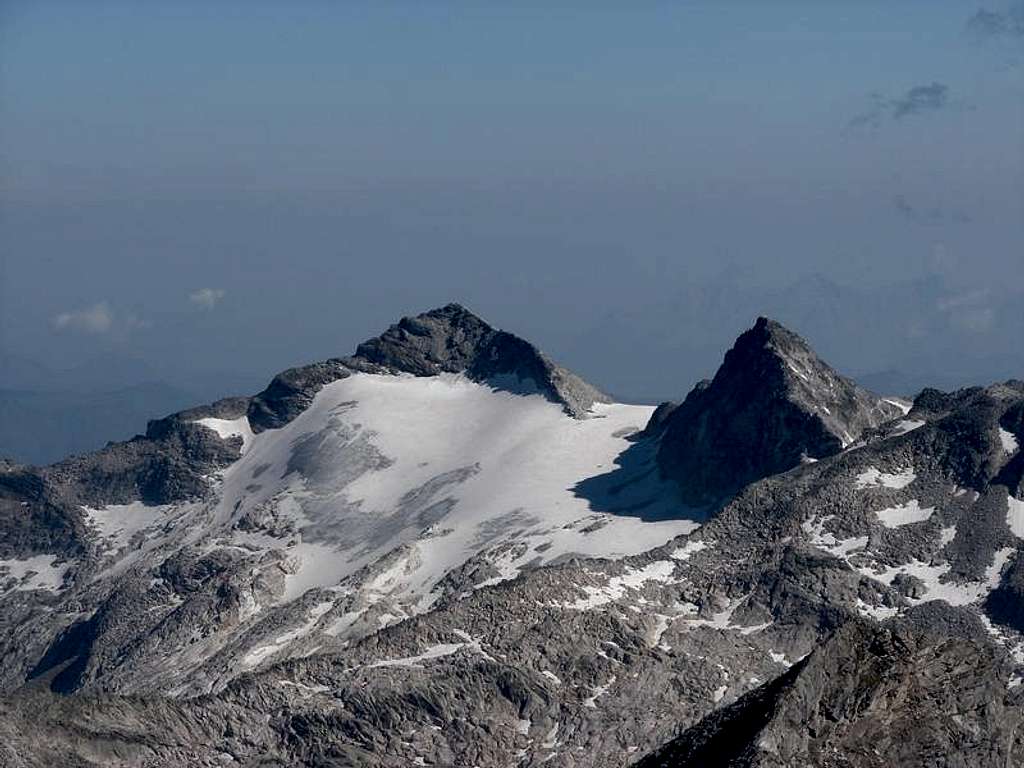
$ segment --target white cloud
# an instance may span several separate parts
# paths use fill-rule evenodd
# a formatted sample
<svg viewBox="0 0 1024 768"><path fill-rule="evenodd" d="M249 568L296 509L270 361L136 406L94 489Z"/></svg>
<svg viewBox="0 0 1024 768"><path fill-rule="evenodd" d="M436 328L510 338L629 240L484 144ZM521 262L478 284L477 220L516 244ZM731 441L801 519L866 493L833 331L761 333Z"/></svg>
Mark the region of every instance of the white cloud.
<svg viewBox="0 0 1024 768"><path fill-rule="evenodd" d="M104 334L110 331L114 324L114 314L108 302L102 301L92 306L79 310L60 313L52 318L51 324L55 331L68 331L92 334Z"/></svg>
<svg viewBox="0 0 1024 768"><path fill-rule="evenodd" d="M205 309L209 310L213 309L216 305L226 294L226 290L218 288L213 288L205 287L196 290L189 294L189 300L194 304Z"/></svg>

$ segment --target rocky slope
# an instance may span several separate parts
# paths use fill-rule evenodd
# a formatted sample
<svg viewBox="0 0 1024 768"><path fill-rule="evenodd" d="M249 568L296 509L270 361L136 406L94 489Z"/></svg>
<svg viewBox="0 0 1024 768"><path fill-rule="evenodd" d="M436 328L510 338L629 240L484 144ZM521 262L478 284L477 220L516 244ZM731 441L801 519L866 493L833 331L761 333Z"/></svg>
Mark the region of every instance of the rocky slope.
<svg viewBox="0 0 1024 768"><path fill-rule="evenodd" d="M1020 762L1024 648L1019 616L1024 382L945 393L924 391L905 415L874 425L844 416L858 441L753 482L701 520L688 519L675 479L658 479L669 422L651 410L596 403L578 418L543 385L522 390L489 373L468 375L485 332L463 318L452 342L426 331L407 340L414 350L368 352L359 363L325 363L285 377L262 401L229 401L159 422L139 447L108 449L146 466L148 442L167 441L207 485L201 497L147 507L136 499L166 473L117 474L110 458L83 459L107 470L119 503L102 507L71 468L37 471L8 467L4 495L7 589L0 601L0 636L7 696L0 705L0 760L15 766L71 765L604 766L646 765L1003 766ZM413 359L460 369L396 374L395 361ZM765 407L791 413L792 402L752 392ZM261 413L279 414L283 425L257 427ZM705 421L739 429L719 412ZM849 412L870 415L871 398ZM805 392L804 412L821 402Z"/></svg>
<svg viewBox="0 0 1024 768"><path fill-rule="evenodd" d="M935 601L911 610L905 617L879 626L855 620L846 624L807 657L778 678L701 720L668 744L637 763L637 768L671 768L703 765L764 767L854 765L947 766L1016 765L1024 761L1024 690L1005 691L1006 659L987 644L983 625Z"/></svg>

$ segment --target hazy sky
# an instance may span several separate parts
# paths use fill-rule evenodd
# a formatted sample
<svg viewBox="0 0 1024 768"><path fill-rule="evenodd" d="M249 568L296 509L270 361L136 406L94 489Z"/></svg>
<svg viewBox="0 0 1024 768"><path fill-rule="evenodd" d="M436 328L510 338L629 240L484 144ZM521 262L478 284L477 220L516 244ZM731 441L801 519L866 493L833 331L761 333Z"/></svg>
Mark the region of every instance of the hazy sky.
<svg viewBox="0 0 1024 768"><path fill-rule="evenodd" d="M61 369L103 356L140 358L164 376L204 389L241 386L288 365L348 352L399 316L457 299L533 341L606 388L630 397L680 395L712 367L726 341L762 311L782 315L847 371L934 374L950 361L953 379L988 378L1024 362L1019 335L1024 319L1024 5L983 0L611 3L167 2L33 2L0 2L0 171L2 178L0 348Z"/></svg>

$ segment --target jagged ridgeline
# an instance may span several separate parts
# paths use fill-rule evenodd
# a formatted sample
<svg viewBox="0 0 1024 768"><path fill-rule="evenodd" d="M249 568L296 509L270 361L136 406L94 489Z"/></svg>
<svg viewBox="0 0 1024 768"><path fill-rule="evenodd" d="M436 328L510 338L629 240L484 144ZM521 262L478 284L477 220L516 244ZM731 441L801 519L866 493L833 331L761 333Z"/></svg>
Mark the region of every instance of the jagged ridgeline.
<svg viewBox="0 0 1024 768"><path fill-rule="evenodd" d="M944 393L926 389L911 402L873 395L834 371L796 334L763 317L739 338L712 380L700 384L680 403L653 407L618 404L523 340L491 326L457 304L398 322L348 356L285 371L256 396L231 398L151 422L146 435L47 467L1 466L0 478L0 765L25 766L601 766L1000 766L1024 764L1024 558L1020 557L1024 525L1024 382Z"/></svg>

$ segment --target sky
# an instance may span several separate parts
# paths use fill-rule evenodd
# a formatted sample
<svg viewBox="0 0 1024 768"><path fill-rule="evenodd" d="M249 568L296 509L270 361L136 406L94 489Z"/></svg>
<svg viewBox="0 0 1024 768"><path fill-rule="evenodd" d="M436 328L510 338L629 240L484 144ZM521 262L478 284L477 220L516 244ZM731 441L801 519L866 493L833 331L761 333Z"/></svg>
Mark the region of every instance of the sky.
<svg viewBox="0 0 1024 768"><path fill-rule="evenodd" d="M678 397L713 371L730 340L760 314L771 313L803 334L839 368L885 387L956 386L1024 373L1024 3L991 0L568 3L408 2L71 2L0 0L0 354L56 372L89 370L103 387L153 377L207 397L250 391L287 366L344 354L401 316L459 300L496 325L520 334L599 385L628 401Z"/></svg>

